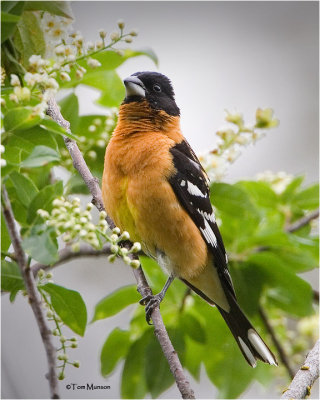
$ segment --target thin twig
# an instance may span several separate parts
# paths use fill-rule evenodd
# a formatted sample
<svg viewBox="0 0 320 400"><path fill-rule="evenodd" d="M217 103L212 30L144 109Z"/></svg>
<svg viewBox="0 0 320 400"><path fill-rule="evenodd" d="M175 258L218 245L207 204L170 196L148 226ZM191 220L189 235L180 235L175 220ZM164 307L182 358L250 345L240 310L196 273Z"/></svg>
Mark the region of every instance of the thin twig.
<svg viewBox="0 0 320 400"><path fill-rule="evenodd" d="M174 376L177 386L181 394L184 399L194 399L194 393L184 374L184 372L178 356L172 345L161 316L159 307L155 307L151 315L154 326L154 332L168 361L171 371ZM65 143L73 162L75 169L79 172L93 197L92 203L97 207L99 211L104 210L101 192L98 181L91 173L75 141L69 138L64 138ZM70 133L70 124L64 119L54 98L52 98L48 104L47 114L59 124L65 128ZM143 297L152 293L141 267L132 270L137 282L137 289ZM111 228L115 226L110 217L106 220ZM135 254L130 256L136 257Z"/></svg>
<svg viewBox="0 0 320 400"><path fill-rule="evenodd" d="M279 356L289 375L292 380L294 376L294 372L290 365L289 360L284 350L281 345L280 341L277 338L274 330L268 319L268 318L265 312L262 307L259 307L259 313L264 324L267 330L270 335L273 342L278 352Z"/></svg>
<svg viewBox="0 0 320 400"><path fill-rule="evenodd" d="M21 270L22 275L28 295L28 299L37 322L46 353L49 371L47 376L49 381L51 399L59 399L58 388L58 383L56 371L56 351L52 341L51 332L47 324L41 305L41 300L38 293L32 272L28 264L26 255L22 247L20 235L17 230L11 204L4 184L2 188L3 192L3 213L8 230L12 243L14 249L17 262Z"/></svg>
<svg viewBox="0 0 320 400"><path fill-rule="evenodd" d="M86 244L81 244L79 251L73 252L70 247L66 247L59 251L59 258L57 262L51 265L47 265L40 263L33 264L31 268L35 277L40 269L46 270L54 268L70 260L82 257L96 257L104 255L110 255L111 253L110 248L110 244L108 243L103 246L103 248L99 250L93 249L90 245Z"/></svg>
<svg viewBox="0 0 320 400"><path fill-rule="evenodd" d="M308 224L314 219L318 218L319 216L319 209L317 209L306 215L300 219L296 221L290 225L286 228L286 231L290 233L294 232L298 230L304 226Z"/></svg>
<svg viewBox="0 0 320 400"><path fill-rule="evenodd" d="M319 377L319 342L318 340L313 348L309 353L304 363L294 377L288 389L282 395L281 399L303 399L310 395L311 388L314 383Z"/></svg>

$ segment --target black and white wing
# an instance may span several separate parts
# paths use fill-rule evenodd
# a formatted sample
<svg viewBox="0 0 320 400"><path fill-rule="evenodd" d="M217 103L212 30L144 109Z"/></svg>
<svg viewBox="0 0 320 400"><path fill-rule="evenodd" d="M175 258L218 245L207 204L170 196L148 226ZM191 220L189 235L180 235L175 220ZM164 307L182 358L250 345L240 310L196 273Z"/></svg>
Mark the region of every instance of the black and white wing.
<svg viewBox="0 0 320 400"><path fill-rule="evenodd" d="M169 181L177 197L200 231L203 238L207 244L214 257L214 263L220 278L227 286L235 298L234 289L227 265L227 257L222 239L216 222L209 195L208 178L199 161L192 149L186 140L185 140L169 149L173 158L173 162L176 170L176 174L170 177Z"/></svg>

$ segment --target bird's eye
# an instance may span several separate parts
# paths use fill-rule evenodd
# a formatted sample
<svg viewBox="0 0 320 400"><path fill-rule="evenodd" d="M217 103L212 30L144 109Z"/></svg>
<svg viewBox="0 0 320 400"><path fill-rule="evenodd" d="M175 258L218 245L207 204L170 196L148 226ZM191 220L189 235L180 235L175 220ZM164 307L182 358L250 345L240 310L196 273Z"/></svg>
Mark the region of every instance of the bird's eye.
<svg viewBox="0 0 320 400"><path fill-rule="evenodd" d="M161 92L161 88L160 85L156 84L153 85L153 90L156 92Z"/></svg>

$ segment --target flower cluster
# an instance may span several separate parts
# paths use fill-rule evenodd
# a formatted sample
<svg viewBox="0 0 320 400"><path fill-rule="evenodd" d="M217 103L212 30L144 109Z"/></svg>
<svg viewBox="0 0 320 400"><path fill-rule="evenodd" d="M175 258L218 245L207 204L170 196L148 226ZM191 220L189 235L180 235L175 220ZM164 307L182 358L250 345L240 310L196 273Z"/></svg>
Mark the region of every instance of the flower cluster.
<svg viewBox="0 0 320 400"><path fill-rule="evenodd" d="M294 176L283 171L278 171L280 172L275 173L269 170L267 170L263 172L256 175L256 179L259 181L263 181L269 183L274 191L278 194L281 194L293 180Z"/></svg>
<svg viewBox="0 0 320 400"><path fill-rule="evenodd" d="M69 348L73 349L78 347L77 337L66 338L62 333L62 327L63 323L62 321L55 311L52 305L50 300L45 292L41 290L41 286L47 283L52 282L53 273L47 273L42 269L40 269L37 274L38 278L38 286L44 306L47 310L46 315L48 321L52 321L54 324L54 328L52 331L52 335L58 338L61 346L56 350L60 353L57 355L57 359L63 362L57 368L61 369L61 370L58 376L58 380L63 380L65 376L64 372L67 364L71 365L77 368L81 367L79 361L74 361L70 362L67 353L67 349Z"/></svg>
<svg viewBox="0 0 320 400"><path fill-rule="evenodd" d="M130 256L130 254L137 253L141 251L141 244L138 242L133 243L132 247L130 248L120 246L120 242L126 241L130 239L129 233L125 230L121 235L120 230L117 226L112 231L112 235L108 238L111 243L111 250L110 248L112 254L108 257L109 262L114 262L117 256L121 257L126 264L134 268L139 268L140 264L139 260L133 259Z"/></svg>
<svg viewBox="0 0 320 400"><path fill-rule="evenodd" d="M80 250L80 244L82 240L96 249L101 249L106 242L110 243L110 250L112 254L108 258L110 262L114 262L117 256L121 257L126 264L134 268L140 267L140 262L131 258L130 254L141 252L141 247L140 243L136 242L129 248L123 247L122 243L130 239L129 233L125 231L121 233L119 228L115 227L112 232L108 232L108 224L106 220L107 215L105 211L100 212L97 224L92 223L92 219L91 210L93 206L92 203L88 203L85 210L81 210L80 205L80 200L75 197L71 202L62 197L58 197L53 202L53 208L50 214L47 210L38 209L37 213L45 220L47 225L54 228L57 236L62 235L62 240L71 246L72 250L76 252Z"/></svg>
<svg viewBox="0 0 320 400"><path fill-rule="evenodd" d="M102 245L100 236L106 232L108 228L108 224L102 216L97 225L92 223L92 219L91 210L93 206L92 203L88 203L85 210L81 210L80 205L80 199L75 198L71 201L66 200L63 196L53 201L53 208L50 214L47 211L40 209L36 212L45 220L47 225L54 227L55 231L58 236L63 235L62 240L72 247L73 251L79 251L81 241L86 242L96 249L100 249Z"/></svg>
<svg viewBox="0 0 320 400"><path fill-rule="evenodd" d="M79 137L78 146L88 164L88 162L96 160L99 153L101 149L104 151L114 129L117 122L118 115L118 111L115 107L109 110L109 115L105 116L97 117L92 120L92 123L88 126L86 134ZM61 153L62 158L61 161L61 165L67 168L72 166L72 161L68 152L66 149L62 148Z"/></svg>
<svg viewBox="0 0 320 400"><path fill-rule="evenodd" d="M240 156L242 148L251 145L264 136L264 133L259 130L272 128L278 125L278 120L274 119L272 109L266 108L268 109L258 109L256 112L256 121L253 127L245 125L242 114L236 112L232 113L227 112L225 120L232 125L220 130L216 133L218 140L217 148L210 152L199 156L199 158L211 179L216 180L220 180L224 177L229 165L235 161Z"/></svg>
<svg viewBox="0 0 320 400"><path fill-rule="evenodd" d="M38 55L32 55L29 59L29 64L25 73L21 78L14 74L10 74L10 84L13 89L8 98L14 107L15 104L24 105L32 103L34 115L40 115L43 119L47 106L48 100L59 90L59 83L71 81L71 79L82 79L87 70L84 65L88 68L96 68L102 65L94 56L103 50L110 49L117 51L113 46L119 42L130 43L137 32L133 30L129 33L123 33L124 22L119 20L118 25L119 31L113 32L109 36L102 28L99 32L100 39L95 43L86 43L80 32L72 32L71 19L53 15L46 13L38 13L44 33L46 34L46 59ZM5 71L2 67L1 72L1 85L5 78ZM7 105L3 101L2 106Z"/></svg>

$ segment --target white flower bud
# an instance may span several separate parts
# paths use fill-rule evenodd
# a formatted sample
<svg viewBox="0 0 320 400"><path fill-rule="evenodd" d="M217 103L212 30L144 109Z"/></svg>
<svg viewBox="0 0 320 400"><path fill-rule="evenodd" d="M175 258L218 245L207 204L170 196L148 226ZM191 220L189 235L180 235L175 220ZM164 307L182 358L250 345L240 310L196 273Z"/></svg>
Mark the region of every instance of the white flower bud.
<svg viewBox="0 0 320 400"><path fill-rule="evenodd" d="M90 125L88 128L89 132L95 132L96 130L96 126L94 125Z"/></svg>
<svg viewBox="0 0 320 400"><path fill-rule="evenodd" d="M2 99L1 97L0 102L1 107L5 107L6 105L5 99L3 97Z"/></svg>
<svg viewBox="0 0 320 400"><path fill-rule="evenodd" d="M0 154L4 153L5 152L5 148L1 143L0 145Z"/></svg>
<svg viewBox="0 0 320 400"><path fill-rule="evenodd" d="M121 19L117 21L117 24L120 29L123 29L125 25L124 21Z"/></svg>
<svg viewBox="0 0 320 400"><path fill-rule="evenodd" d="M99 215L100 220L101 219L105 219L107 217L107 213L105 211L101 211Z"/></svg>
<svg viewBox="0 0 320 400"><path fill-rule="evenodd" d="M118 32L112 32L110 35L111 40L114 41L118 40L120 37L120 36Z"/></svg>
<svg viewBox="0 0 320 400"><path fill-rule="evenodd" d="M112 232L117 235L119 235L121 231L120 230L118 227L114 227L116 228L113 228Z"/></svg>
<svg viewBox="0 0 320 400"><path fill-rule="evenodd" d="M64 45L60 45L55 48L55 53L57 56L61 56L65 54L65 47Z"/></svg>
<svg viewBox="0 0 320 400"><path fill-rule="evenodd" d="M104 42L102 40L98 40L96 43L97 50L98 49L102 49L104 46Z"/></svg>
<svg viewBox="0 0 320 400"><path fill-rule="evenodd" d="M59 199L57 198L53 200L52 205L58 207L63 205L64 203Z"/></svg>
<svg viewBox="0 0 320 400"><path fill-rule="evenodd" d="M95 49L95 44L94 43L90 41L91 42L87 42L87 49L90 51Z"/></svg>
<svg viewBox="0 0 320 400"><path fill-rule="evenodd" d="M129 36L125 38L125 42L127 43L131 43L132 41L132 37Z"/></svg>
<svg viewBox="0 0 320 400"><path fill-rule="evenodd" d="M113 242L117 242L119 238L116 234L112 234L110 237L110 240Z"/></svg>
<svg viewBox="0 0 320 400"><path fill-rule="evenodd" d="M100 29L99 32L100 37L103 39L105 38L107 34L105 30L104 29Z"/></svg>
<svg viewBox="0 0 320 400"><path fill-rule="evenodd" d="M84 237L88 234L87 230L83 229L81 231L80 229L79 235L80 237Z"/></svg>
<svg viewBox="0 0 320 400"><path fill-rule="evenodd" d="M63 81L71 81L71 79L69 75L65 72L61 72L60 75L60 79Z"/></svg>
<svg viewBox="0 0 320 400"><path fill-rule="evenodd" d="M10 100L16 103L19 103L19 100L17 96L13 93L12 92L9 96L9 100Z"/></svg>
<svg viewBox="0 0 320 400"><path fill-rule="evenodd" d="M29 88L25 87L15 86L14 89L14 93L17 97L19 100L23 101L27 101L30 99L31 93Z"/></svg>
<svg viewBox="0 0 320 400"><path fill-rule="evenodd" d="M141 244L139 242L135 242L132 247L131 250L133 253L136 253L141 251Z"/></svg>
<svg viewBox="0 0 320 400"><path fill-rule="evenodd" d="M78 220L83 224L87 224L88 220L86 219L88 218L82 217Z"/></svg>
<svg viewBox="0 0 320 400"><path fill-rule="evenodd" d="M112 263L115 261L116 257L116 255L114 254L108 256L108 260L111 264Z"/></svg>
<svg viewBox="0 0 320 400"><path fill-rule="evenodd" d="M0 159L0 167L4 167L8 164L7 163L5 159Z"/></svg>
<svg viewBox="0 0 320 400"><path fill-rule="evenodd" d="M117 254L119 250L119 246L117 245L113 245L115 244L111 245L110 250L113 254Z"/></svg>
<svg viewBox="0 0 320 400"><path fill-rule="evenodd" d="M137 36L138 34L138 30L135 29L131 31L130 34L132 36Z"/></svg>
<svg viewBox="0 0 320 400"><path fill-rule="evenodd" d="M130 265L132 267L136 269L140 267L140 261L138 260L131 260Z"/></svg>
<svg viewBox="0 0 320 400"><path fill-rule="evenodd" d="M122 239L125 240L129 240L130 239L130 235L129 232L125 231L124 231L121 236Z"/></svg>
<svg viewBox="0 0 320 400"><path fill-rule="evenodd" d="M126 256L128 253L129 252L127 248L121 248L120 253L122 256Z"/></svg>
<svg viewBox="0 0 320 400"><path fill-rule="evenodd" d="M77 69L75 74L77 79L82 79L83 77L83 72L79 69Z"/></svg>
<svg viewBox="0 0 320 400"><path fill-rule="evenodd" d="M127 265L130 265L132 260L129 258L131 257L125 256L124 255L123 260Z"/></svg>
<svg viewBox="0 0 320 400"><path fill-rule="evenodd" d="M98 60L91 58L90 57L87 61L87 65L92 68L96 68L101 66L101 64Z"/></svg>
<svg viewBox="0 0 320 400"><path fill-rule="evenodd" d="M10 82L11 86L20 86L20 82L19 77L15 74L11 74L10 77L11 77Z"/></svg>

